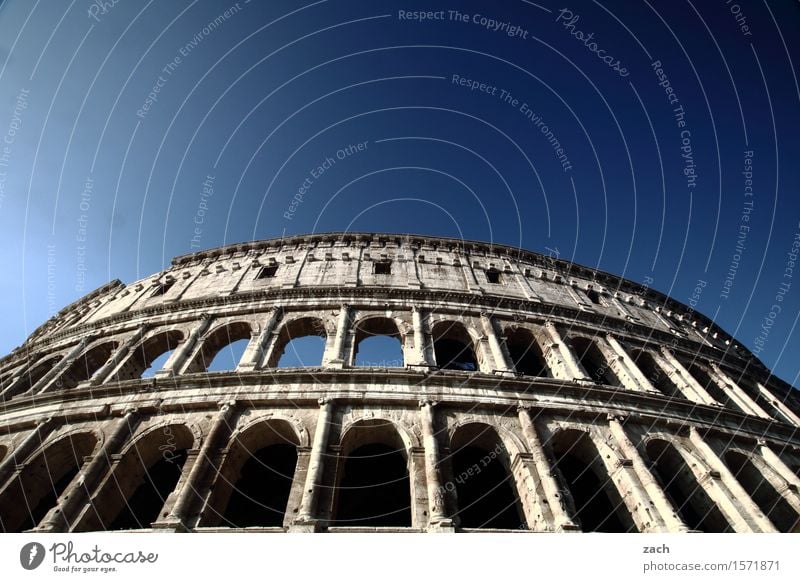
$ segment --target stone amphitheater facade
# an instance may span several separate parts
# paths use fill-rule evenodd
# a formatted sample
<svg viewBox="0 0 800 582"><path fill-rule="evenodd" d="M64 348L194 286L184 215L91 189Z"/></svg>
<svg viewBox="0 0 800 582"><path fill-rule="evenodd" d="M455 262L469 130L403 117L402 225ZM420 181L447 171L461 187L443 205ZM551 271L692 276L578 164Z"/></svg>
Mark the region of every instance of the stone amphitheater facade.
<svg viewBox="0 0 800 582"><path fill-rule="evenodd" d="M416 532L509 531L754 532L797 531L800 508L800 401L794 389L774 376L754 356L704 316L651 288L602 272L513 247L429 236L331 233L244 243L178 257L167 270L128 285L115 280L63 309L0 362L0 524L2 531L75 532L105 530L195 531L407 531ZM377 339L396 343L399 361L363 363L358 356L362 343ZM281 362L304 337L324 344L321 359L292 366ZM234 370L208 371L209 364L228 344L244 340L248 344ZM164 364L154 371L153 361L167 354Z"/></svg>

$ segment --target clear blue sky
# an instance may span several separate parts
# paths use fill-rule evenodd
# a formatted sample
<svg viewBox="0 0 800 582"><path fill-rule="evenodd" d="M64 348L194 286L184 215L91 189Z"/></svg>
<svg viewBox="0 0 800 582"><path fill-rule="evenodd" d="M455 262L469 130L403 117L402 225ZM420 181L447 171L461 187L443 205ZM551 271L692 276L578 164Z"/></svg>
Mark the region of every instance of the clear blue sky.
<svg viewBox="0 0 800 582"><path fill-rule="evenodd" d="M573 1L567 5L548 2L311 2L125 1L101 10L91 2L8 0L0 7L0 254L2 259L0 352L6 353L61 307L115 277L127 283L164 268L175 255L238 241L328 230L402 231L489 240L551 253L649 285L686 303L702 281L696 307L735 335L780 376L796 385L800 364L800 270L786 272L800 219L798 167L800 9L797 2ZM414 11L433 11L422 21ZM302 202L291 205L302 186Z"/></svg>

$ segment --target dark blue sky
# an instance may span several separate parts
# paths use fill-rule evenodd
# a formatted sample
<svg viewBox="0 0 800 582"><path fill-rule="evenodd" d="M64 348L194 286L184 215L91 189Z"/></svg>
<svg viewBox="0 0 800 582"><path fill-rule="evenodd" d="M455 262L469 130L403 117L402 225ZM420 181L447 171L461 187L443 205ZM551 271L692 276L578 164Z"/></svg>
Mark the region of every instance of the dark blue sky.
<svg viewBox="0 0 800 582"><path fill-rule="evenodd" d="M800 92L795 65L800 61L800 9L797 2L642 0L542 2L245 2L119 2L6 0L0 9L0 249L2 259L0 352L6 353L66 304L115 277L127 283L164 268L175 255L233 242L315 231L346 230L413 232L495 241L553 254L645 283L688 304L697 287L696 307L738 338L787 381L797 384L800 347L800 270L793 272L790 254L799 231Z"/></svg>

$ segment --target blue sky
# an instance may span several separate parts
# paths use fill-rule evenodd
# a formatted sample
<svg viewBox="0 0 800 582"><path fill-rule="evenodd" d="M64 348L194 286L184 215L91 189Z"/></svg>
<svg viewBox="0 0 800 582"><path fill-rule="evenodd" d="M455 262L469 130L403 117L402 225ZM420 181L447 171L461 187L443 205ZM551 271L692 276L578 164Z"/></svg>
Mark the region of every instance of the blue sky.
<svg viewBox="0 0 800 582"><path fill-rule="evenodd" d="M0 10L0 256L2 260L0 353L8 352L58 309L115 277L127 283L164 268L175 255L233 242L315 231L350 230L423 233L494 241L552 254L645 283L703 312L753 350L780 376L796 385L800 364L800 282L794 283L793 244L800 235L798 187L800 100L797 77L800 8L797 2L576 1L565 4L526 1L437 3L328 1L310 2L120 2L101 10L95 2L5 1Z"/></svg>

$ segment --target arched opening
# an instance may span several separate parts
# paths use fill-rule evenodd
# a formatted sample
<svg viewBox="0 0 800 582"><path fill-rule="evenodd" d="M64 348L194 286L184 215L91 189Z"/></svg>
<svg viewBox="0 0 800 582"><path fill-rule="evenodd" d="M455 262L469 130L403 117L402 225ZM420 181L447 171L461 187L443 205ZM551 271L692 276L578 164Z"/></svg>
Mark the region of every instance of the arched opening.
<svg viewBox="0 0 800 582"><path fill-rule="evenodd" d="M660 440L652 440L646 444L646 454L650 461L651 471L661 483L666 494L688 527L693 530L714 533L733 532L731 525L697 480L696 476L682 456L671 443Z"/></svg>
<svg viewBox="0 0 800 582"><path fill-rule="evenodd" d="M373 317L358 323L355 330L355 366L383 367L403 367L404 361L401 336L397 325L392 319Z"/></svg>
<svg viewBox="0 0 800 582"><path fill-rule="evenodd" d="M274 349L266 366L271 367L288 368L305 367L321 367L327 335L323 320L312 317L303 317L292 321L283 326L279 334Z"/></svg>
<svg viewBox="0 0 800 582"><path fill-rule="evenodd" d="M676 398L685 398L679 387L674 383L666 372L657 362L654 356L648 350L632 350L631 355L634 362L652 385L655 388L665 396Z"/></svg>
<svg viewBox="0 0 800 582"><path fill-rule="evenodd" d="M110 341L95 346L86 351L74 361L72 365L66 370L56 382L60 389L71 389L75 387L79 384L91 378L108 360L119 344L115 341Z"/></svg>
<svg viewBox="0 0 800 582"><path fill-rule="evenodd" d="M541 349L532 332L523 328L518 328L506 334L506 344L516 372L527 376L544 377L549 377L548 367Z"/></svg>
<svg viewBox="0 0 800 582"><path fill-rule="evenodd" d="M457 322L443 321L437 323L433 328L432 333L435 359L438 368L448 370L475 371L479 369L472 339L464 325Z"/></svg>
<svg viewBox="0 0 800 582"><path fill-rule="evenodd" d="M246 322L234 322L219 327L206 336L197 355L186 369L186 373L223 371L235 369L251 337L251 325Z"/></svg>
<svg viewBox="0 0 800 582"><path fill-rule="evenodd" d="M21 532L35 527L57 503L58 499L64 492L78 473L84 462L84 458L92 453L98 440L93 433L79 433L64 437L49 446L25 464L18 476L6 486L0 495L0 523L4 532Z"/></svg>
<svg viewBox="0 0 800 582"><path fill-rule="evenodd" d="M595 342L588 338L580 337L573 337L570 342L582 366L590 379L603 384L614 386L621 386L620 381L612 370L607 360Z"/></svg>
<svg viewBox="0 0 800 582"><path fill-rule="evenodd" d="M7 451L7 447L0 445L0 463L5 458Z"/></svg>
<svg viewBox="0 0 800 582"><path fill-rule="evenodd" d="M202 525L242 528L247 527L281 527L284 522L297 463L297 448L300 443L291 425L285 420L269 419L252 426L234 438L218 479L209 506L220 509L209 512Z"/></svg>
<svg viewBox="0 0 800 582"><path fill-rule="evenodd" d="M183 339L183 333L175 330L155 334L146 339L133 349L127 360L114 376L113 380L125 380L152 376L154 372L161 368L169 355Z"/></svg>
<svg viewBox="0 0 800 582"><path fill-rule="evenodd" d="M80 531L136 529L150 528L151 524L161 517L166 517L166 512L161 513L165 503L179 481L187 455L187 451L193 446L194 438L190 430L182 423L155 428L139 438L128 447L111 475L93 501L93 511L86 512L74 529Z"/></svg>
<svg viewBox="0 0 800 582"><path fill-rule="evenodd" d="M724 456L725 463L745 490L779 531L784 532L800 531L800 516L782 495L775 488L771 481L755 464L752 458L735 451L728 451ZM770 471L769 467L764 467L764 471Z"/></svg>
<svg viewBox="0 0 800 582"><path fill-rule="evenodd" d="M334 523L338 526L384 527L411 527L410 494L410 484L407 453L403 442L395 427L387 421L371 420L357 423L350 428L342 439L340 462L340 475L336 493Z"/></svg>
<svg viewBox="0 0 800 582"><path fill-rule="evenodd" d="M454 477L459 509L457 515L462 528L521 529L525 521L515 483L511 472L509 455L496 431L486 424L471 423L460 427L455 432L451 441L452 461L452 472Z"/></svg>
<svg viewBox="0 0 800 582"><path fill-rule="evenodd" d="M636 532L637 528L615 485L611 479L596 447L587 433L571 429L558 432L551 440L555 461L554 468L560 472L572 496L575 507L575 518L584 532Z"/></svg>
<svg viewBox="0 0 800 582"><path fill-rule="evenodd" d="M16 385L6 393L5 397L10 398L24 393L28 391L48 373L62 358L62 356L57 356L45 359L40 361L30 360L27 369Z"/></svg>
<svg viewBox="0 0 800 582"><path fill-rule="evenodd" d="M706 369L695 363L684 365L693 377L708 393L712 398L725 407L742 412L744 412L728 395L724 389L714 380Z"/></svg>

